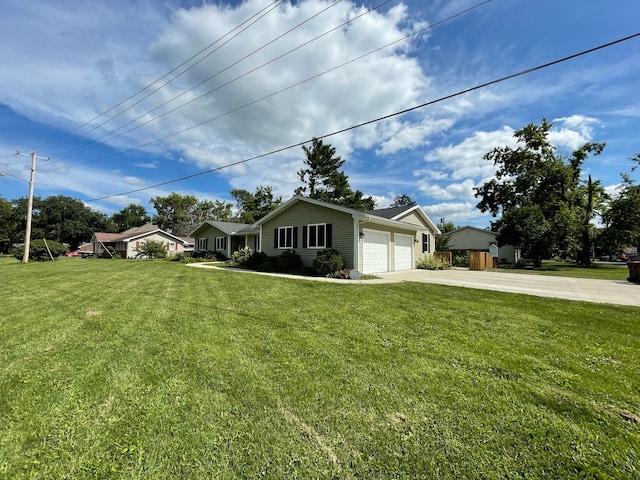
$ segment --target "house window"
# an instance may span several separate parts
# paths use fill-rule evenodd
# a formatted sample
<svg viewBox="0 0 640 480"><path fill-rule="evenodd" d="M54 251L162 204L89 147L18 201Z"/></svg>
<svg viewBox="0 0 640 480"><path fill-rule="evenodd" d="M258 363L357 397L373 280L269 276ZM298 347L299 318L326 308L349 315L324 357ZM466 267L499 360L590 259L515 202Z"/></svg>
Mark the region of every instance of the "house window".
<svg viewBox="0 0 640 480"><path fill-rule="evenodd" d="M279 227L274 230L274 248L281 249L293 249L297 248L297 227L289 226L285 227Z"/></svg>
<svg viewBox="0 0 640 480"><path fill-rule="evenodd" d="M215 240L215 249L218 250L226 250L227 246L227 237L216 237Z"/></svg>
<svg viewBox="0 0 640 480"><path fill-rule="evenodd" d="M170 251L174 251L175 249L175 244L176 246L175 242L169 242L169 249Z"/></svg>
<svg viewBox="0 0 640 480"><path fill-rule="evenodd" d="M207 251L208 249L208 238L206 237L202 238L198 238L198 250L203 251Z"/></svg>
<svg viewBox="0 0 640 480"><path fill-rule="evenodd" d="M430 248L430 239L431 235L423 233L422 236L422 252L425 253L430 253L431 249Z"/></svg>
<svg viewBox="0 0 640 480"><path fill-rule="evenodd" d="M332 248L332 224L312 224L303 227L303 248Z"/></svg>

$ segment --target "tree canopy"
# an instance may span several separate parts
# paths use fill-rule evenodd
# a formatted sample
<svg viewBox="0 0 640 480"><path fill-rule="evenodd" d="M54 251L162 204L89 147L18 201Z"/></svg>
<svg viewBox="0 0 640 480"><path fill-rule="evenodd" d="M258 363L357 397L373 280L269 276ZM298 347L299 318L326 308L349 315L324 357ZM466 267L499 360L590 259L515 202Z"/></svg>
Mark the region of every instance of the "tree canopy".
<svg viewBox="0 0 640 480"><path fill-rule="evenodd" d="M142 205L131 204L111 216L111 220L115 223L119 232L144 225L150 222L151 220L146 210Z"/></svg>
<svg viewBox="0 0 640 480"><path fill-rule="evenodd" d="M237 214L237 218L239 222L244 223L251 224L259 220L276 208L282 203L282 197L275 198L271 186L266 186L258 185L254 194L247 190L241 189L235 189L231 190L230 195L236 200Z"/></svg>
<svg viewBox="0 0 640 480"><path fill-rule="evenodd" d="M305 195L311 198L360 210L371 210L375 208L375 200L371 197L367 197L359 190L353 191L350 186L347 175L340 169L345 162L336 153L336 148L328 144L324 144L321 139L313 138L311 146L302 146L306 158L304 162L306 168L300 169L297 173L299 180L304 184L295 190L295 195Z"/></svg>
<svg viewBox="0 0 640 480"><path fill-rule="evenodd" d="M582 264L589 264L591 247L593 240L591 221L599 211L605 197L604 191L599 182L581 181L582 165L590 154L599 155L604 148L605 143L587 143L573 152L568 159L558 155L555 148L548 140L551 124L544 119L540 125L530 124L514 133L518 142L516 148L498 147L484 155L484 159L492 162L497 168L495 178L475 189L475 196L480 199L477 207L483 212L489 212L499 219L492 223L500 245L510 244L522 247L524 255L532 258L536 265L540 265L542 259L552 255L575 256Z"/></svg>

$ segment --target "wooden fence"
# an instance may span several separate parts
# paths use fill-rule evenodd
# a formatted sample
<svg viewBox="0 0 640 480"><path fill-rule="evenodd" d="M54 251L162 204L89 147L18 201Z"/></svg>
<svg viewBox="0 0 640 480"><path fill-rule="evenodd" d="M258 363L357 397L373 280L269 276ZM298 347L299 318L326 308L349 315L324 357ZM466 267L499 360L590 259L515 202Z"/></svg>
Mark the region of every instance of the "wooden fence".
<svg viewBox="0 0 640 480"><path fill-rule="evenodd" d="M470 251L469 254L469 269L478 271L485 270L489 268L494 268L494 257L491 256L489 252L477 251Z"/></svg>

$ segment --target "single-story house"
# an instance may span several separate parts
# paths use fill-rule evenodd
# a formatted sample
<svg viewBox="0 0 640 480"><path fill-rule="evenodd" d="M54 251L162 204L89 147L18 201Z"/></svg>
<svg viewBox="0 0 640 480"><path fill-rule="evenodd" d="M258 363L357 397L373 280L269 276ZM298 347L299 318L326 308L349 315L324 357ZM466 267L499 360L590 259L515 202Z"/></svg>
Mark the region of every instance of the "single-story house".
<svg viewBox="0 0 640 480"><path fill-rule="evenodd" d="M250 247L255 251L259 250L259 229L255 228L248 224L218 221L206 221L189 234L193 237L194 247L194 252L217 252L222 254L229 259L232 253L246 246Z"/></svg>
<svg viewBox="0 0 640 480"><path fill-rule="evenodd" d="M301 257L304 265L310 266L320 250L330 248L338 250L344 258L346 268L355 269L365 274L413 269L420 257L435 252L435 235L441 233L419 205L413 205L369 211L365 212L300 196L295 196L251 226L258 231L258 249L270 256L277 256L286 250L295 250Z"/></svg>
<svg viewBox="0 0 640 480"><path fill-rule="evenodd" d="M96 256L101 256L106 253L109 246L123 258L129 259L137 257L137 248L147 241L159 241L165 244L167 255L174 255L184 252L185 240L170 233L161 230L158 226L151 224L146 224L139 227L135 227L119 233L111 233L97 232L93 234L91 241L93 245L93 250Z"/></svg>
<svg viewBox="0 0 640 480"><path fill-rule="evenodd" d="M506 245L498 248L497 233L489 230L471 226L465 226L441 235L448 240L446 250L451 251L458 250L481 251L487 251L492 253L496 253L500 263L515 264L520 258L520 249L510 245Z"/></svg>

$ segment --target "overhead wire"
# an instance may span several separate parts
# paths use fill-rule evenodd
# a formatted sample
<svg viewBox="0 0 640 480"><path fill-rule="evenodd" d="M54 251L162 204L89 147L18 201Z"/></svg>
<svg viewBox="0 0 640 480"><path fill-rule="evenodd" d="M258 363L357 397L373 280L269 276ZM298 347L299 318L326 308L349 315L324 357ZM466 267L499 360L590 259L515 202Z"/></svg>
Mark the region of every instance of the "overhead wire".
<svg viewBox="0 0 640 480"><path fill-rule="evenodd" d="M319 139L323 139L353 130L394 117L404 114L487 87L538 71L627 41L640 36L640 32L634 34L552 61L507 75L424 103L364 122L319 136L313 137ZM186 180L225 169L279 153L313 142L313 138L297 143L248 158L196 173L128 191L99 197L85 201L92 202L134 193Z"/></svg>
<svg viewBox="0 0 640 480"><path fill-rule="evenodd" d="M52 143L66 137L88 125L126 103L164 79L203 53L241 27L255 18L259 16L259 18L243 29L241 33L261 19L285 1L286 0L276 0L266 6L247 19L237 25L228 32L206 46L160 77L145 86L139 90L113 106L75 128L55 138L28 150L36 150L41 147ZM143 100L165 86L181 76L218 50L218 48L200 59L174 77L170 80L153 91L142 99ZM104 124L101 124L82 135L83 136ZM117 115L120 114L132 107L131 105ZM232 38L238 37L239 33L233 37ZM112 117L106 123L116 117ZM265 11L264 15L260 16Z"/></svg>
<svg viewBox="0 0 640 480"><path fill-rule="evenodd" d="M410 33L394 41L321 72L274 92L213 117L186 128L130 149L103 157L85 162L75 164L71 166L78 166L96 162L124 154L193 129L267 99L315 79L405 40L418 35L424 32L491 2L493 0L485 0L473 6L456 13L434 23ZM386 0L380 4L351 19L268 61L220 85L213 89L198 96L139 125L108 139L111 140L127 134L202 98L222 88L235 81L246 76L271 63L327 35L353 21L379 8L392 0ZM97 148L99 144L92 147L63 158L69 158L90 149Z"/></svg>
<svg viewBox="0 0 640 480"><path fill-rule="evenodd" d="M106 142L120 137L169 114L172 113L180 108L208 95L233 82L297 50L359 18L382 6L396 0L386 0L372 9L347 21L323 34L275 58L228 82L162 114L126 131L108 138L112 134L141 119L153 112L181 97L192 91L269 46L340 3L343 0L338 0L320 11L246 55L177 95L149 110L115 129L108 132L97 138L84 143L68 152L64 155L58 157L60 160L73 157L79 154L97 147L94 143L104 139ZM95 145L85 149L80 148L93 143ZM132 107L139 103L147 97L144 98L132 105ZM101 126L109 122L104 122Z"/></svg>

